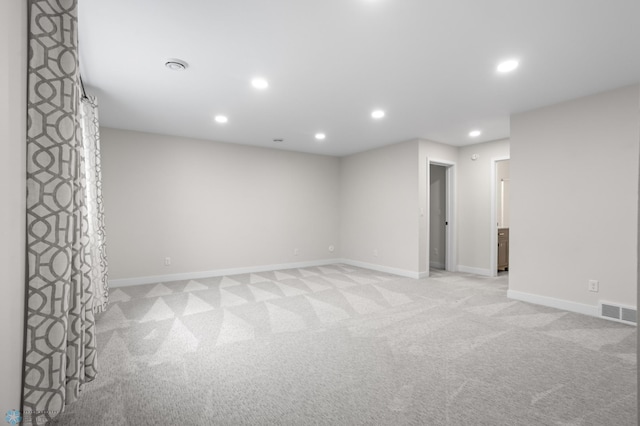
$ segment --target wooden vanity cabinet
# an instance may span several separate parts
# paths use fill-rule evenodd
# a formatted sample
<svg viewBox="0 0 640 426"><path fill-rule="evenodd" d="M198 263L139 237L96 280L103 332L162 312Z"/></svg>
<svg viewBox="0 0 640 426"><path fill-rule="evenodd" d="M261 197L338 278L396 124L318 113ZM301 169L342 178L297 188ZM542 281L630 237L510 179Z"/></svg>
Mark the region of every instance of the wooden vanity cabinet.
<svg viewBox="0 0 640 426"><path fill-rule="evenodd" d="M507 271L509 267L509 228L498 228L498 247L497 254L498 252L497 269L499 271Z"/></svg>

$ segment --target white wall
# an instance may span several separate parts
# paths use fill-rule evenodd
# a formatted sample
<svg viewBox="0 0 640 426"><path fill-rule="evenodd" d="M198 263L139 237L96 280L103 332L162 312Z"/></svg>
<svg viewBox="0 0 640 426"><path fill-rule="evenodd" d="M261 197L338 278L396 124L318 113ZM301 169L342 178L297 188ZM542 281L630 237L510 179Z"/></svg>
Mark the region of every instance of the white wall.
<svg viewBox="0 0 640 426"><path fill-rule="evenodd" d="M495 186L494 160L508 158L510 154L510 140L500 140L459 148L458 156L458 270L486 275L494 275L496 267L491 254L495 249L493 242L495 240L496 224L492 219L492 212L495 208L492 199L492 192ZM478 155L477 160L472 160L473 153Z"/></svg>
<svg viewBox="0 0 640 426"><path fill-rule="evenodd" d="M2 240L0 247L0 279L2 302L0 313L0 414L3 419L5 414L10 409L20 410L24 316L25 270L25 248L26 158L26 90L27 2L23 0L5 0L0 3L0 55L3 59L0 66L0 198L2 202L0 209L0 233Z"/></svg>
<svg viewBox="0 0 640 426"><path fill-rule="evenodd" d="M435 161L455 165L457 157L457 148L426 140L413 140L341 158L340 201L341 219L340 223L341 253L344 259L365 266L413 277L426 276L429 262L429 217L428 213L429 161Z"/></svg>
<svg viewBox="0 0 640 426"><path fill-rule="evenodd" d="M411 276L419 276L428 270L428 226L427 203L429 161L445 161L454 165L457 155L457 148L428 141L415 140L341 158L298 153L106 128L102 128L103 184L111 284L122 285L176 278L184 275L307 262L328 262L340 258L363 265ZM171 257L171 266L164 266L165 257ZM336 246L334 253L327 250L330 245Z"/></svg>
<svg viewBox="0 0 640 426"><path fill-rule="evenodd" d="M376 265L407 274L417 274L419 267L419 247L418 152L418 141L409 141L341 158L340 179L340 202L341 218L340 223L341 253L343 258L357 262Z"/></svg>
<svg viewBox="0 0 640 426"><path fill-rule="evenodd" d="M511 125L511 174L510 297L533 295L548 301L560 300L577 310L587 311L601 300L635 306L637 287L638 166L640 121L639 116L639 86L631 86L512 116ZM600 280L600 293L589 292L586 285L589 279Z"/></svg>
<svg viewBox="0 0 640 426"><path fill-rule="evenodd" d="M331 157L105 128L101 132L105 209L110 267L110 279L158 276L315 261L339 257L338 230L339 158ZM164 257L171 257L171 266L164 266ZM337 247L332 254L328 249L330 245Z"/></svg>

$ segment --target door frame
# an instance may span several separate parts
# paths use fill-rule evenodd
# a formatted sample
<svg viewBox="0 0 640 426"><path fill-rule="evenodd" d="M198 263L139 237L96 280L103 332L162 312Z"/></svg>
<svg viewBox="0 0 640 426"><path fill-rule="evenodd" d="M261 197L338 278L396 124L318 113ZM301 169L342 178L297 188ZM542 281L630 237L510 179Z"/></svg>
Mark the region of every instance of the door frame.
<svg viewBox="0 0 640 426"><path fill-rule="evenodd" d="M497 231L498 227L497 222L497 192L496 188L497 184L497 162L508 160L510 160L509 155L504 157L496 157L491 159L491 198L490 231L490 243L491 245L489 249L490 257L490 263L491 267L490 272L490 276L494 277L498 275L497 268L498 252Z"/></svg>
<svg viewBox="0 0 640 426"><path fill-rule="evenodd" d="M430 166L433 165L445 167L446 173L445 198L446 196L446 222L449 224L446 226L445 239L446 250L445 257L445 270L452 272L457 271L457 255L456 232L456 214L455 171L456 163L445 160L427 158L427 180L426 184L427 190L427 213L430 212ZM430 242L430 227L431 215L427 214L427 239L426 243L427 247L427 272L429 269L431 253Z"/></svg>

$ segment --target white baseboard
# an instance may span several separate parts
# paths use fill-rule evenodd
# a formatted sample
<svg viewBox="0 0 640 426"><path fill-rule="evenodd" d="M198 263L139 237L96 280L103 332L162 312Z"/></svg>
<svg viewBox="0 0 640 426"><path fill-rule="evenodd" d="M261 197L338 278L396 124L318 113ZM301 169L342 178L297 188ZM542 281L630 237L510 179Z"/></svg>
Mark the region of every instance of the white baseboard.
<svg viewBox="0 0 640 426"><path fill-rule="evenodd" d="M327 259L323 260L293 263L265 265L259 266L236 268L212 270L208 271L191 272L151 276L147 276L110 280L108 285L112 288L125 287L146 284L195 279L251 273L318 266L324 266L339 263L391 274L414 279L420 279L429 277L429 271L418 272L348 259ZM464 272L479 273L468 270Z"/></svg>
<svg viewBox="0 0 640 426"><path fill-rule="evenodd" d="M396 268L364 262L347 259L339 259L341 260L338 262L348 265L392 274L409 278L418 279L426 277L429 274L426 272L419 272Z"/></svg>
<svg viewBox="0 0 640 426"><path fill-rule="evenodd" d="M490 269L481 268L465 266L466 265L457 265L457 271L460 272L475 274L476 275L487 276L492 277L490 276L495 276Z"/></svg>
<svg viewBox="0 0 640 426"><path fill-rule="evenodd" d="M237 268L223 269L208 271L192 272L152 276L148 276L110 280L108 285L113 288L165 282L205 278L212 277L235 275L297 268L301 268L317 266L323 266L342 262L342 259L326 259L324 260L312 261L282 264L277 264Z"/></svg>
<svg viewBox="0 0 640 426"><path fill-rule="evenodd" d="M507 296L508 298L559 309L563 310L587 315L602 318L599 314L597 306L588 305L550 297L527 293L511 290L507 290Z"/></svg>

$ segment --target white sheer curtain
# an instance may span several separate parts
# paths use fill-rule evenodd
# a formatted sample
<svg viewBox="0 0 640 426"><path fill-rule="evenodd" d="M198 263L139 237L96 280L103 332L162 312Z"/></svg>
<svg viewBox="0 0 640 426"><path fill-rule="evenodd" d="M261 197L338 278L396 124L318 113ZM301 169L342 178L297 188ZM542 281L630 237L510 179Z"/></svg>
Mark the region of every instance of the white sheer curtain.
<svg viewBox="0 0 640 426"><path fill-rule="evenodd" d="M108 302L108 283L104 212L102 193L101 158L97 99L92 96L86 96L82 99L81 110L81 122L82 144L84 156L84 167L86 188L85 193L85 201L87 209L87 233L89 237L88 261L91 266L91 281L93 292L93 310L97 313L105 310Z"/></svg>

